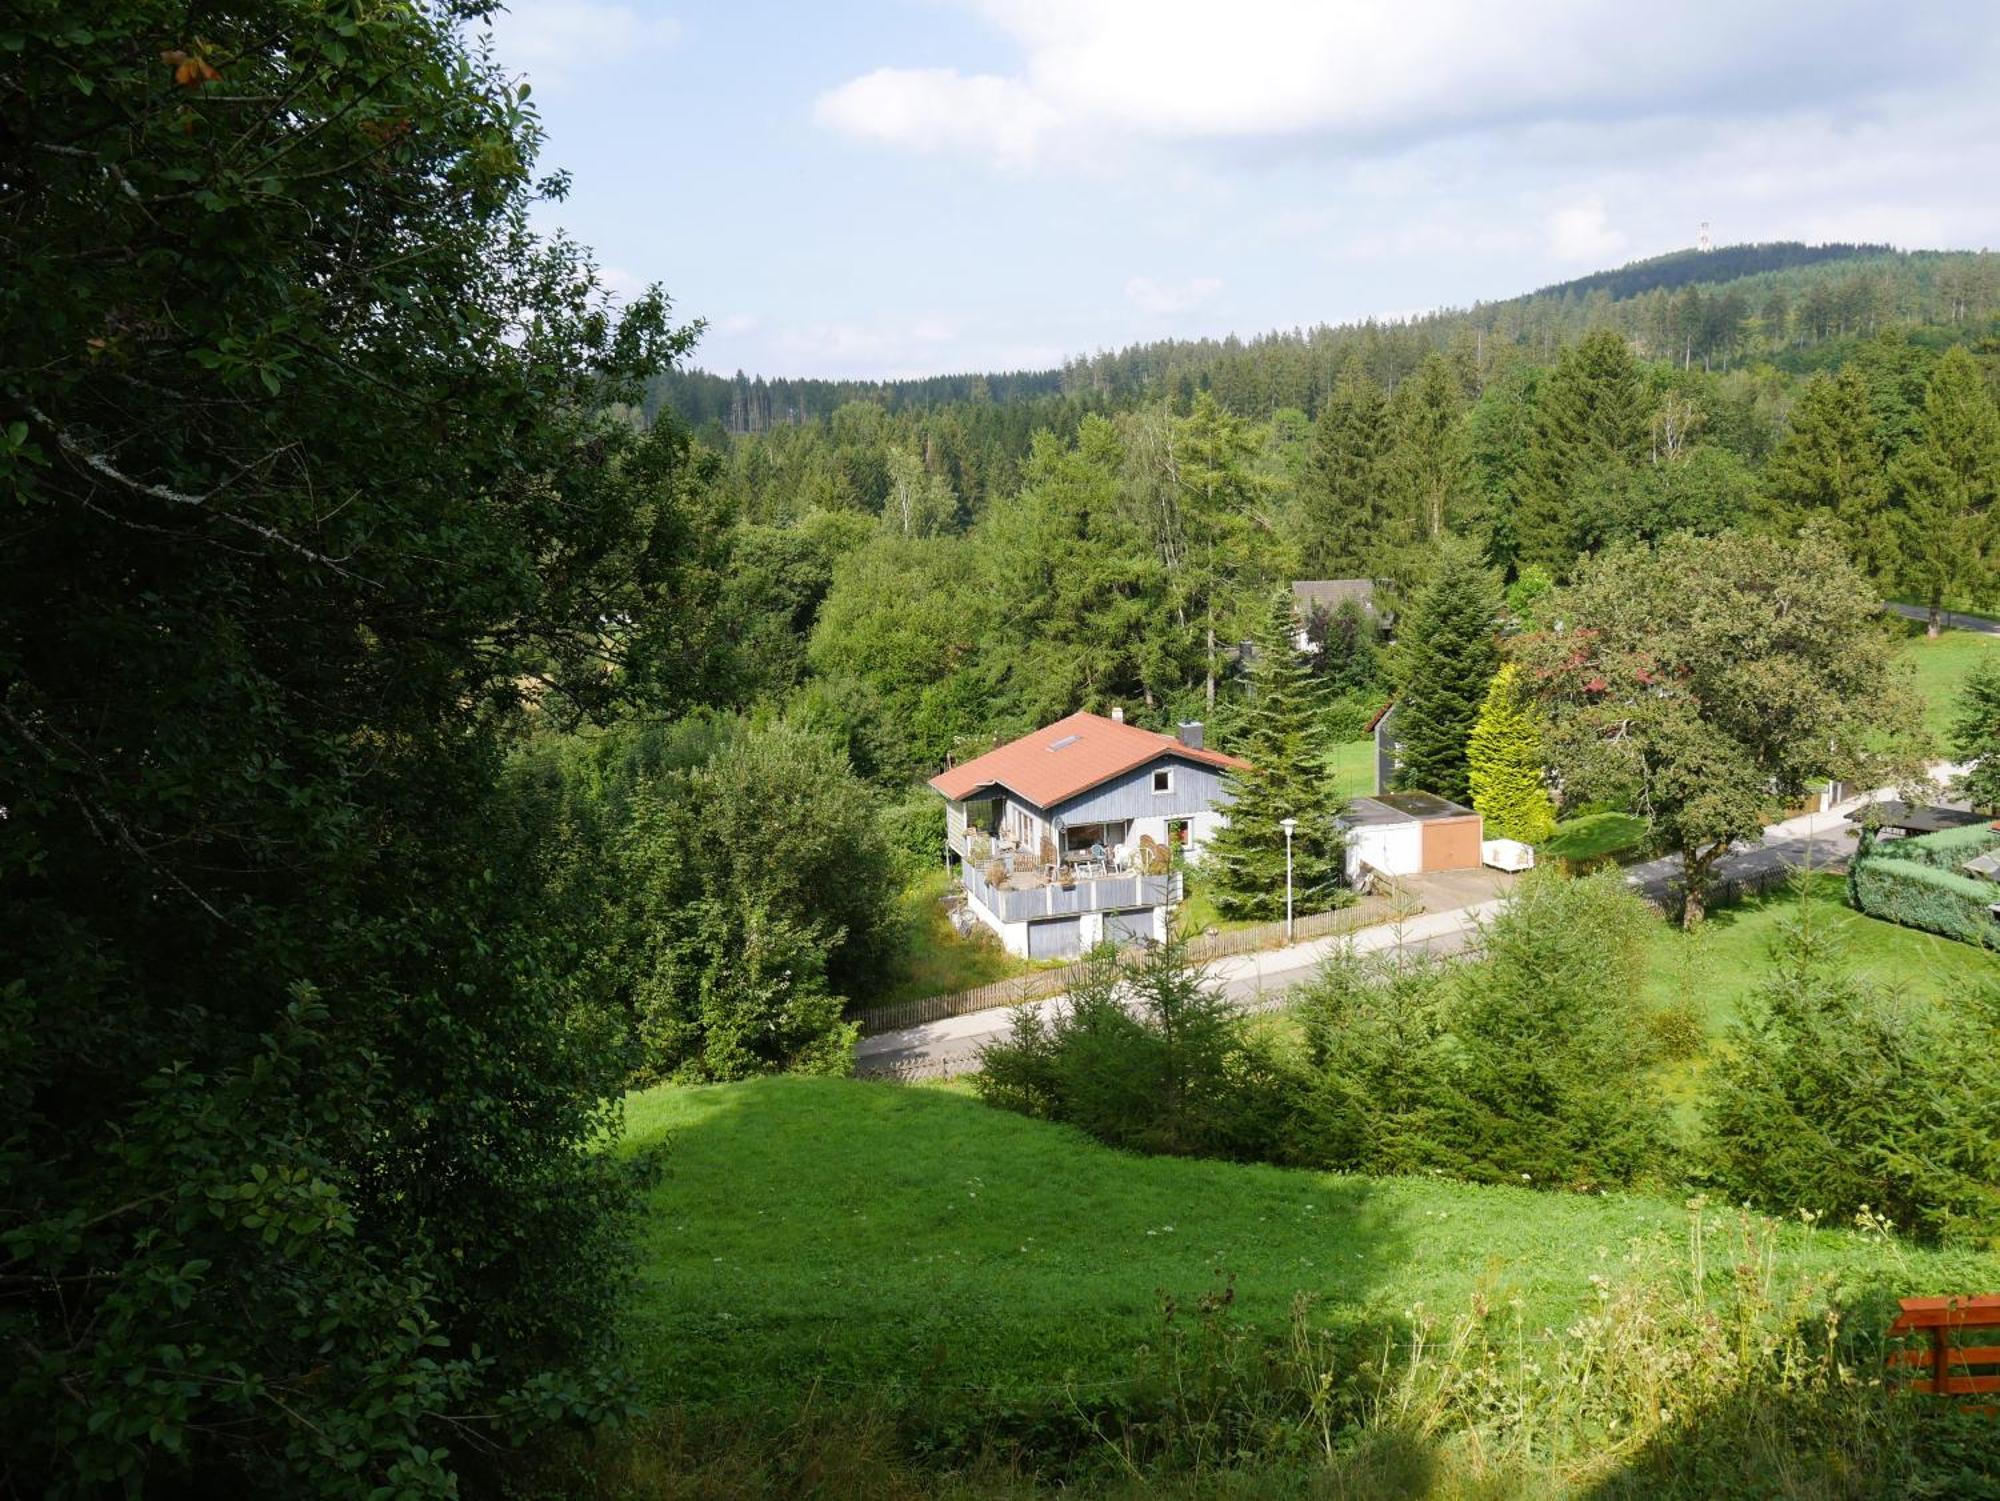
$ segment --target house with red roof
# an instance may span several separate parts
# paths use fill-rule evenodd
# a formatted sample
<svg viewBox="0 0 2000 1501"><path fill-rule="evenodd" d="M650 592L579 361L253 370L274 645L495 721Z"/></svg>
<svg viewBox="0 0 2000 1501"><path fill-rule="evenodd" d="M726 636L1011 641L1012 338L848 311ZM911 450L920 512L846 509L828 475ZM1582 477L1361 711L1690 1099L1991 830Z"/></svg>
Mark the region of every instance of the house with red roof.
<svg viewBox="0 0 2000 1501"><path fill-rule="evenodd" d="M946 801L948 860L956 864L969 913L997 933L1010 952L1036 958L1075 956L1102 941L1163 940L1180 885L1174 857L1195 855L1223 822L1230 797L1221 777L1247 763L1203 746L1203 725L1184 722L1172 736L1130 725L1115 708L1111 717L1079 712L932 777L930 784Z"/></svg>

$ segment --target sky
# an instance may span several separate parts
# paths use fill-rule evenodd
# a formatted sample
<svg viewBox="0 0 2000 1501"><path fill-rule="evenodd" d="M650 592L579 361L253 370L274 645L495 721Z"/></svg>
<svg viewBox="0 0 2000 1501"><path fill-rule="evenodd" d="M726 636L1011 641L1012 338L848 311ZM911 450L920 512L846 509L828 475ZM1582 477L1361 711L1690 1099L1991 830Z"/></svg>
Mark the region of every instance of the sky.
<svg viewBox="0 0 2000 1501"><path fill-rule="evenodd" d="M593 248L614 292L663 284L680 314L708 324L692 363L725 373L872 378L1031 368L1148 339L1257 332L1463 306L1694 244L1704 220L1716 244L1775 239L1884 241L1906 248L1982 248L2000 241L2000 2L1978 0L1657 0L1645 5L1557 0L875 0L782 4L760 0L518 0L492 24L495 55L530 82L548 137L542 165L572 174L572 193L539 215Z"/></svg>

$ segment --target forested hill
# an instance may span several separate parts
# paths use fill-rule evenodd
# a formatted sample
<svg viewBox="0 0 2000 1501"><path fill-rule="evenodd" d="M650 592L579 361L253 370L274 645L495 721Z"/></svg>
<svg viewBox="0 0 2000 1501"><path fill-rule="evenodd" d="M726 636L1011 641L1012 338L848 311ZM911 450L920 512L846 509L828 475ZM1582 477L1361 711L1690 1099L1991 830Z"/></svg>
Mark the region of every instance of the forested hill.
<svg viewBox="0 0 2000 1501"><path fill-rule="evenodd" d="M1648 357L1725 370L1749 353L1799 371L1820 362L1813 351L1830 340L1900 322L1960 324L1992 299L2000 271L1985 252L1895 251L1880 245L1781 242L1675 253L1565 282L1523 296L1399 320L1314 325L1245 338L1158 341L1071 359L1058 370L943 375L904 381L843 381L718 375L698 369L676 370L654 380L647 393L647 415L669 406L691 427L738 435L827 418L846 404L865 401L892 412L966 405L1063 402L1120 409L1165 396L1184 402L1204 389L1240 416L1266 415L1289 406L1314 415L1347 353L1359 350L1373 378L1391 388L1430 352L1466 344L1479 359L1493 346L1516 347L1542 361L1592 327L1610 327L1624 334Z"/></svg>
<svg viewBox="0 0 2000 1501"><path fill-rule="evenodd" d="M1614 270L1601 271L1538 289L1535 297L1561 297L1601 291L1618 300L1658 289L1674 290L1684 286L1717 284L1750 276L1863 257L1885 257L1895 254L1888 244L1828 243L1817 245L1786 241L1727 246L1707 251L1685 250L1633 262Z"/></svg>

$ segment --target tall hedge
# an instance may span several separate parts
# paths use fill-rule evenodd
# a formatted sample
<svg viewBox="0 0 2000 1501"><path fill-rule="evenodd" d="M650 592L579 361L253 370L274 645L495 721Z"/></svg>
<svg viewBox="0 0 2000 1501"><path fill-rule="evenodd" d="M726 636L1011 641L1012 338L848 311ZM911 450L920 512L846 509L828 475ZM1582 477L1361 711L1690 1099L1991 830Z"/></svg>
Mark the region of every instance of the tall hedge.
<svg viewBox="0 0 2000 1501"><path fill-rule="evenodd" d="M1991 909L2000 899L2000 884L1963 874L1958 868L1967 860L2000 846L2000 836L1984 825L1895 841L1887 846L1866 841L1850 866L1848 883L1850 899L1858 910L1881 919L1990 948L2000 948L2000 920L1996 920Z"/></svg>

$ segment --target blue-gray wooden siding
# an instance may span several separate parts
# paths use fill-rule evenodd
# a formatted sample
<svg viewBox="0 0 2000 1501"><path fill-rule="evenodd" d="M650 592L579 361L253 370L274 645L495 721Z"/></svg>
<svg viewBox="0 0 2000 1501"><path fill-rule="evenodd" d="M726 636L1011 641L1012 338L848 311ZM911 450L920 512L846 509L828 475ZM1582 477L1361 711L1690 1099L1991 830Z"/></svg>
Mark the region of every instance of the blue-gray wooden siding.
<svg viewBox="0 0 2000 1501"><path fill-rule="evenodd" d="M1148 763L1083 793L1052 810L1068 826L1153 817L1181 818L1227 805L1232 799L1222 785L1222 774L1219 768L1180 759L1168 752ZM1172 771L1172 791L1161 795L1152 791L1152 774L1163 767Z"/></svg>

